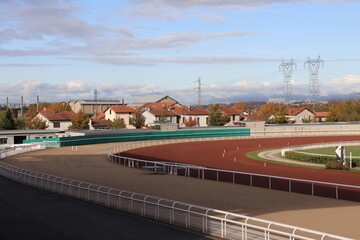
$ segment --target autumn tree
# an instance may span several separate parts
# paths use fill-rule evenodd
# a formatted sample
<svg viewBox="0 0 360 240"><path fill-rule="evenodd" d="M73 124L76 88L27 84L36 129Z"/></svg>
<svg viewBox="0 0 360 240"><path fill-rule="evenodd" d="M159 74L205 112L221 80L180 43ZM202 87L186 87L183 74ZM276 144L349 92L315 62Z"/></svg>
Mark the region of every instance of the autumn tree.
<svg viewBox="0 0 360 240"><path fill-rule="evenodd" d="M349 100L347 101L341 101L330 105L330 112L328 116L327 117L327 121L330 122L342 122L359 121L360 119L360 106L359 101Z"/></svg>
<svg viewBox="0 0 360 240"><path fill-rule="evenodd" d="M198 123L196 119L192 119L191 116L189 119L185 119L184 121L184 125L187 127L193 127L198 125Z"/></svg>
<svg viewBox="0 0 360 240"><path fill-rule="evenodd" d="M125 122L123 118L117 118L119 117L115 118L112 124L112 127L113 129L126 128L126 126Z"/></svg>
<svg viewBox="0 0 360 240"><path fill-rule="evenodd" d="M278 104L269 103L262 105L257 113L265 119L268 120L272 123L286 123L287 121L287 117L286 117L288 109L287 109L286 105L282 104ZM274 117L270 119L270 120L268 119L272 116Z"/></svg>
<svg viewBox="0 0 360 240"><path fill-rule="evenodd" d="M38 117L34 117L31 121L26 122L26 124L27 128L32 129L44 129L48 128L48 126L46 122L47 121L42 120Z"/></svg>
<svg viewBox="0 0 360 240"><path fill-rule="evenodd" d="M220 104L216 104L209 106L209 108L208 108L210 112L208 119L208 125L211 126L222 126L226 124L227 123L227 119L223 112Z"/></svg>
<svg viewBox="0 0 360 240"><path fill-rule="evenodd" d="M238 103L234 103L231 108L238 110L244 110L246 107L245 103L241 102L236 102Z"/></svg>
<svg viewBox="0 0 360 240"><path fill-rule="evenodd" d="M69 126L69 130L82 129L89 129L89 120L88 116L83 113L85 112L79 111L76 115L71 121L73 123Z"/></svg>
<svg viewBox="0 0 360 240"><path fill-rule="evenodd" d="M131 125L138 129L144 126L145 122L145 120L142 115L142 113L139 109L138 111L136 111L134 116L129 119L129 121L130 125Z"/></svg>

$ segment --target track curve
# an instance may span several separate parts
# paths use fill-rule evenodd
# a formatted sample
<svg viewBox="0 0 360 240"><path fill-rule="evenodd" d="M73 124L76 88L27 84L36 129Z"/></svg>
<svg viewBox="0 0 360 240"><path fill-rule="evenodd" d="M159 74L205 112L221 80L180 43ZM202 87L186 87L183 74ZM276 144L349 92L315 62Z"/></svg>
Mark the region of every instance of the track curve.
<svg viewBox="0 0 360 240"><path fill-rule="evenodd" d="M327 136L325 137L302 137L280 138L263 138L234 140L212 141L170 144L130 150L121 154L125 156L151 160L156 160L187 163L212 168L261 174L318 181L360 186L360 173L329 170L315 169L272 163L266 163L246 157L246 153L262 149L280 148L289 146L328 142L351 141L360 140L360 136Z"/></svg>

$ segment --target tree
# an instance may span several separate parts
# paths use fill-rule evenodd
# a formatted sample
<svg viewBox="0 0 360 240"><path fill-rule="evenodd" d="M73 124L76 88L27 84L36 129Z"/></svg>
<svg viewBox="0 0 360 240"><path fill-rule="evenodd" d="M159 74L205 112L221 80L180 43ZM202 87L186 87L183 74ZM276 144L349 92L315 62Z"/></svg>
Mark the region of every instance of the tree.
<svg viewBox="0 0 360 240"><path fill-rule="evenodd" d="M244 110L246 107L245 103L241 102L237 102L236 104L235 102L231 108L233 108L237 110Z"/></svg>
<svg viewBox="0 0 360 240"><path fill-rule="evenodd" d="M184 125L187 127L193 127L198 125L198 123L196 119L192 119L191 116L188 120L186 119L185 118Z"/></svg>
<svg viewBox="0 0 360 240"><path fill-rule="evenodd" d="M115 118L112 124L112 128L116 129L121 128L126 128L126 125L124 119L120 118L116 117L118 118Z"/></svg>
<svg viewBox="0 0 360 240"><path fill-rule="evenodd" d="M227 122L226 116L224 116L224 114L222 110L220 105L218 104L213 105L209 106L210 114L209 113L208 124L210 126L222 126L226 124Z"/></svg>
<svg viewBox="0 0 360 240"><path fill-rule="evenodd" d="M288 111L286 105L282 104L277 104L269 103L262 105L257 113L265 119L268 120L272 123L285 123L287 122L287 118L286 116ZM272 115L275 118L269 119Z"/></svg>
<svg viewBox="0 0 360 240"><path fill-rule="evenodd" d="M46 122L46 121L41 120L39 117L35 117L30 121L26 122L27 127L30 129L44 129L48 128L48 126Z"/></svg>
<svg viewBox="0 0 360 240"><path fill-rule="evenodd" d="M79 111L76 115L71 121L72 123L69 127L68 129L70 130L81 129L89 129L89 118L81 111Z"/></svg>
<svg viewBox="0 0 360 240"><path fill-rule="evenodd" d="M129 119L129 121L130 125L131 125L138 129L144 126L145 122L145 120L142 116L142 112L139 110L137 111L136 111L134 116Z"/></svg>
<svg viewBox="0 0 360 240"><path fill-rule="evenodd" d="M159 118L158 120L154 121L154 123L167 123L171 122L167 119L168 113L168 111L166 106L165 105L162 113L162 114Z"/></svg>
<svg viewBox="0 0 360 240"><path fill-rule="evenodd" d="M12 113L9 108L6 110L1 112L0 115L0 130L4 130L15 129L15 123L13 118Z"/></svg>
<svg viewBox="0 0 360 240"><path fill-rule="evenodd" d="M26 123L25 118L18 118L16 119L15 120L15 128L20 130L21 129L25 129L26 125Z"/></svg>
<svg viewBox="0 0 360 240"><path fill-rule="evenodd" d="M349 101L342 101L331 104L330 108L330 112L327 118L328 123L329 122L342 122L359 121L360 119L360 105L359 101L347 100Z"/></svg>

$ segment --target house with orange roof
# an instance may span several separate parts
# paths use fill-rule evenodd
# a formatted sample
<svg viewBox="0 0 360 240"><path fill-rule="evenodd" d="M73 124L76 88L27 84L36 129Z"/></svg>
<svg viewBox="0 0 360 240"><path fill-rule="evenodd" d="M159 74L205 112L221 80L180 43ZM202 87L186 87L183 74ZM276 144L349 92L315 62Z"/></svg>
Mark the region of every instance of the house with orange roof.
<svg viewBox="0 0 360 240"><path fill-rule="evenodd" d="M45 121L48 126L47 129L50 130L57 130L61 131L68 130L68 128L71 124L71 120L77 115L73 111L69 111L57 112L50 110L43 110L38 113L34 118L38 118L43 121Z"/></svg>
<svg viewBox="0 0 360 240"><path fill-rule="evenodd" d="M110 120L106 120L92 119L90 117L89 125L89 129L92 130L109 129L113 128L112 127L112 123L114 123Z"/></svg>
<svg viewBox="0 0 360 240"><path fill-rule="evenodd" d="M288 118L288 122L295 123L314 122L315 117L315 113L306 107L301 107L299 108L289 108L288 113L286 116Z"/></svg>
<svg viewBox="0 0 360 240"><path fill-rule="evenodd" d="M126 124L126 128L131 129L135 128L134 126L130 125L130 118L133 117L136 111L134 108L127 106L111 106L105 110L104 115L104 120L111 120L112 122L116 119L123 119L124 123Z"/></svg>
<svg viewBox="0 0 360 240"><path fill-rule="evenodd" d="M196 121L196 125L194 126L200 127L204 127L208 126L208 117L210 112L206 109L191 109L188 107L178 107L174 106L176 107L172 107L172 110L180 116L179 121L179 127L186 127L186 122Z"/></svg>
<svg viewBox="0 0 360 240"><path fill-rule="evenodd" d="M145 121L145 126L151 126L155 124L163 119L166 123L179 123L180 116L175 112L170 109L164 108L163 109L159 108L153 108L144 108L144 112L143 110L142 115L144 117Z"/></svg>
<svg viewBox="0 0 360 240"><path fill-rule="evenodd" d="M315 122L326 122L326 120L329 114L329 112L315 112Z"/></svg>

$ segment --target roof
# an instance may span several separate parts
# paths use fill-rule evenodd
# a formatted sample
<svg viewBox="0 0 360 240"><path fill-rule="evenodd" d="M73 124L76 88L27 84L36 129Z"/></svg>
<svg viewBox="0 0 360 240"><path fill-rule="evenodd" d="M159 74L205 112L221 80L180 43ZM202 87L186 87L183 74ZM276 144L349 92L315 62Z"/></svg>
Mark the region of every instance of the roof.
<svg viewBox="0 0 360 240"><path fill-rule="evenodd" d="M105 118L105 112L107 109L105 111L98 113L98 114L91 117L92 120L95 120L100 119L98 120Z"/></svg>
<svg viewBox="0 0 360 240"><path fill-rule="evenodd" d="M266 121L266 119L262 116L258 114L251 114L246 117L249 119L259 121Z"/></svg>
<svg viewBox="0 0 360 240"><path fill-rule="evenodd" d="M299 114L301 112L305 110L307 110L311 112L312 114L313 112L306 107L301 107L299 108L290 108L288 111L288 115L295 116Z"/></svg>
<svg viewBox="0 0 360 240"><path fill-rule="evenodd" d="M133 113L137 111L133 108L128 106L113 106L109 108L112 109L114 112L119 113Z"/></svg>
<svg viewBox="0 0 360 240"><path fill-rule="evenodd" d="M128 106L137 107L143 106L144 104L151 103L155 103L160 102L164 100L168 100L166 101L171 102L181 105L177 101L169 96L157 95L150 95L148 96L144 96L139 98L132 102L133 103L128 104Z"/></svg>
<svg viewBox="0 0 360 240"><path fill-rule="evenodd" d="M206 109L190 109L187 107L172 107L172 109L170 109L180 115L209 115L210 112Z"/></svg>
<svg viewBox="0 0 360 240"><path fill-rule="evenodd" d="M149 112L153 114L155 116L161 116L165 114L167 116L177 116L180 115L175 112L171 110L165 110L164 112L164 109L160 109L154 108L155 109L150 109Z"/></svg>
<svg viewBox="0 0 360 240"><path fill-rule="evenodd" d="M110 120L92 120L91 123L93 127L104 127L111 126L113 122Z"/></svg>
<svg viewBox="0 0 360 240"><path fill-rule="evenodd" d="M67 111L55 113L55 112L54 112L43 111L38 113L40 114L46 118L50 121L71 121L76 115L77 114L71 111Z"/></svg>
<svg viewBox="0 0 360 240"><path fill-rule="evenodd" d="M147 103L141 106L140 109L147 108L153 109L154 108L163 110L165 108L169 108L173 105L177 103L175 102L156 102L154 103Z"/></svg>
<svg viewBox="0 0 360 240"><path fill-rule="evenodd" d="M96 102L93 98L92 100L70 100L69 103L71 102L76 103L74 102L79 102L81 104L108 104L112 105L114 104L118 105L122 105L122 101L118 100L96 100Z"/></svg>
<svg viewBox="0 0 360 240"><path fill-rule="evenodd" d="M315 117L327 117L329 114L329 112L315 112Z"/></svg>

